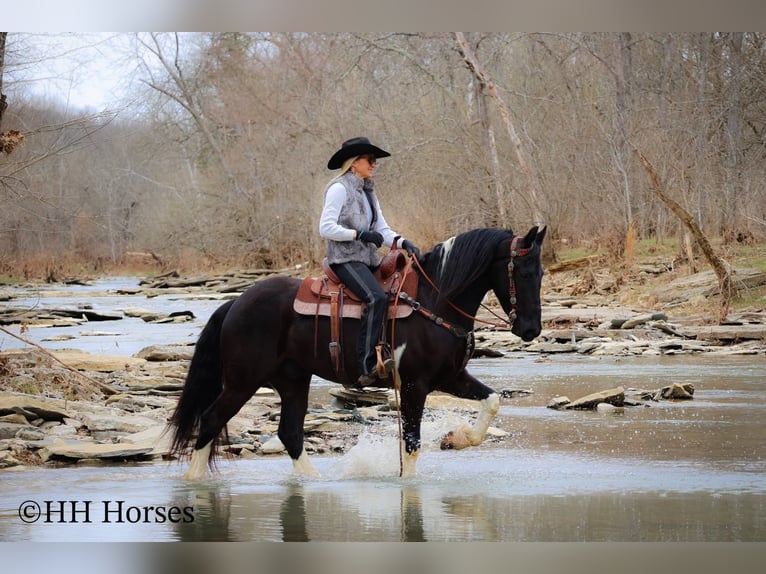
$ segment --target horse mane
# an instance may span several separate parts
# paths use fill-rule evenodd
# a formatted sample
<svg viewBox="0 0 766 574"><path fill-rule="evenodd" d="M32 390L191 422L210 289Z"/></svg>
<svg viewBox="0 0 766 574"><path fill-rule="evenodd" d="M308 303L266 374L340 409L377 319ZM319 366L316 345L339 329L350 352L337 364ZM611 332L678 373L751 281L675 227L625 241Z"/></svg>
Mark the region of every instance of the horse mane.
<svg viewBox="0 0 766 574"><path fill-rule="evenodd" d="M484 273L495 257L497 244L501 241L513 237L513 233L510 229L482 228L465 232L436 245L433 250L424 256L429 275L438 287L440 292L438 298L439 302L454 297Z"/></svg>

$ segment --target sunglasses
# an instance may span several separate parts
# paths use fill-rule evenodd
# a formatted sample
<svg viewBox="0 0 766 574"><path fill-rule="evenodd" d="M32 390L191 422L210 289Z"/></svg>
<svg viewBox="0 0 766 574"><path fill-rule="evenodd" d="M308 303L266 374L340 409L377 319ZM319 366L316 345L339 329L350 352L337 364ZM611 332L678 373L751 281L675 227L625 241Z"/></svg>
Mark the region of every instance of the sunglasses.
<svg viewBox="0 0 766 574"><path fill-rule="evenodd" d="M376 157L373 155L366 155L364 156L359 156L362 158L366 159L370 165L375 165L376 163Z"/></svg>

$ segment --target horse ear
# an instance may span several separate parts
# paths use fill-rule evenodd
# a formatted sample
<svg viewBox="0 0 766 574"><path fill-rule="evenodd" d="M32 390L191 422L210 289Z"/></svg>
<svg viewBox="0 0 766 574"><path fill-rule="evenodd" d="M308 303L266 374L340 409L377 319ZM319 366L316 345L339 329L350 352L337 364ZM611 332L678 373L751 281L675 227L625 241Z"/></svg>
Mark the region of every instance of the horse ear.
<svg viewBox="0 0 766 574"><path fill-rule="evenodd" d="M534 225L528 232L524 238L522 242L523 248L527 249L532 246L536 238L538 231L538 227Z"/></svg>
<svg viewBox="0 0 766 574"><path fill-rule="evenodd" d="M535 238L535 242L539 245L542 245L542 243L545 237L547 230L547 226L543 226L537 233Z"/></svg>

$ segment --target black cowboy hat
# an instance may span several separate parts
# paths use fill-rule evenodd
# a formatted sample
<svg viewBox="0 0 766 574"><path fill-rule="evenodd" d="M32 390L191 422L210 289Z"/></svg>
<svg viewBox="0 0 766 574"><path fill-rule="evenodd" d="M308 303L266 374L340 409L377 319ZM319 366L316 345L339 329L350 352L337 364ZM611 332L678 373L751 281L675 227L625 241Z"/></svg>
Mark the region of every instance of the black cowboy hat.
<svg viewBox="0 0 766 574"><path fill-rule="evenodd" d="M391 154L370 143L369 139L365 137L355 137L343 142L341 148L333 154L327 165L328 169L339 169L347 159L358 156L371 154L378 158L389 157Z"/></svg>

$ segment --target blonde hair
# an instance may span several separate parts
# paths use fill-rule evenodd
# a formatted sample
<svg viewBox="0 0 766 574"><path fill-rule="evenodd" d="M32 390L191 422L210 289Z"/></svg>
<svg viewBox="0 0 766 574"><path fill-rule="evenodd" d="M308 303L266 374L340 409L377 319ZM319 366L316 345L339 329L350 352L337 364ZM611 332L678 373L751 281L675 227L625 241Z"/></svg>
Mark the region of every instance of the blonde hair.
<svg viewBox="0 0 766 574"><path fill-rule="evenodd" d="M361 156L354 156L345 160L338 172L330 181L331 183L341 178L351 167L351 165Z"/></svg>

